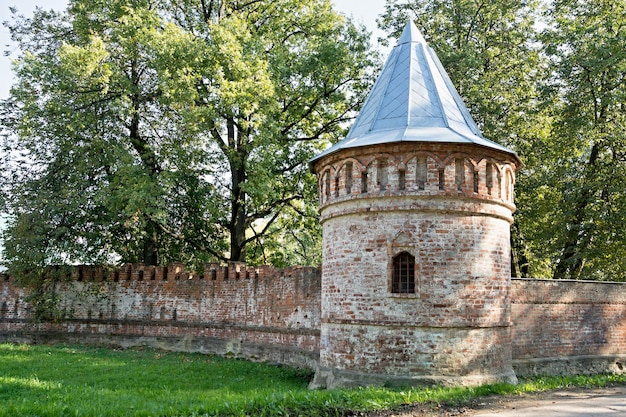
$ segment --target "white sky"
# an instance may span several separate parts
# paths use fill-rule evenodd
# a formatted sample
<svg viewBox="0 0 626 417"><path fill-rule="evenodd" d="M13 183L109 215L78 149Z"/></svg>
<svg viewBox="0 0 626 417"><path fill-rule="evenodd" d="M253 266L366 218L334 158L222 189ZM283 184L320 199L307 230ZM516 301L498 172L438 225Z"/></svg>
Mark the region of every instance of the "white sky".
<svg viewBox="0 0 626 417"><path fill-rule="evenodd" d="M332 0L338 10L348 16L352 16L357 22L364 23L373 34L372 39L372 44L377 46L377 38L383 36L382 32L377 30L376 19L383 12L385 0ZM12 58L16 57L18 52L11 43L8 29L4 25L0 27L0 59L0 99L4 99L8 97L9 89L13 80L10 63ZM22 15L31 16L35 7L39 6L45 9L52 9L61 10L65 8L67 4L67 0L2 0L0 7L0 22L4 22L12 18L8 7L15 6ZM7 50L12 50L12 55L7 56L3 53Z"/></svg>

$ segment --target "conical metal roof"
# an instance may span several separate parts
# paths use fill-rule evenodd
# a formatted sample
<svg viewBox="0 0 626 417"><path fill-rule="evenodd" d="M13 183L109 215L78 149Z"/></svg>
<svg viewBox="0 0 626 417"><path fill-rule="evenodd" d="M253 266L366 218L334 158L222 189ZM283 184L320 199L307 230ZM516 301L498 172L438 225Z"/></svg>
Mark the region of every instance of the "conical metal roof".
<svg viewBox="0 0 626 417"><path fill-rule="evenodd" d="M329 154L348 148L405 141L475 144L512 154L518 159L513 151L483 137L434 51L427 44L424 38L413 22L409 21L400 38L388 57L381 73L346 138L313 158L311 163Z"/></svg>

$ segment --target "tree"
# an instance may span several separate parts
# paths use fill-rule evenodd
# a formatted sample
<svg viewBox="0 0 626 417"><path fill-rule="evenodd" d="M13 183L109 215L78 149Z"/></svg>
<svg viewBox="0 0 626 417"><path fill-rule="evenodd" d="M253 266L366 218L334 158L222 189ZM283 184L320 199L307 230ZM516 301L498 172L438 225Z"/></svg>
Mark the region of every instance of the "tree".
<svg viewBox="0 0 626 417"><path fill-rule="evenodd" d="M14 273L32 271L44 265L67 262L143 262L151 264L173 261L245 260L246 247L269 238L277 219L292 219L311 211L300 208L316 182L305 166L310 155L342 135L342 125L363 99L375 61L368 48L366 33L335 13L327 0L234 1L73 0L64 14L37 10L32 19L17 18L8 26L22 53L14 67L18 82L0 108L4 144L12 170L3 172L5 208L13 220L5 234L7 263Z"/></svg>
<svg viewBox="0 0 626 417"><path fill-rule="evenodd" d="M536 22L540 9L538 0L501 0L490 2L471 0L388 0L385 12L379 21L380 27L397 36L409 19L413 19L437 54L472 115L486 137L510 147L518 153L526 165L525 170L519 173L516 188L518 193L533 192L531 175L541 162L535 155L535 145L545 139L549 131L550 119L546 107L542 105L542 87L549 72L537 39ZM512 229L512 246L514 250L514 274L527 276L536 273L538 263L532 250L532 242L528 242L523 232L529 219L523 205L518 205L521 209L516 216L516 223Z"/></svg>
<svg viewBox="0 0 626 417"><path fill-rule="evenodd" d="M342 125L361 102L372 78L373 55L368 53L366 33L344 23L331 10L330 2L282 0L272 2L222 3L202 8L206 25L198 25L198 21L180 19L183 26L195 32L203 39L211 39L208 60L200 60L201 86L192 85L194 101L187 110L197 122L197 130L207 135L226 170L218 187L225 198L219 204L228 208L220 222L230 235L230 259L244 261L246 247L274 234L275 221L290 212L297 217L310 210L299 209L299 202L308 195L307 204L312 202L315 181L303 163L320 150L320 144L334 141L343 134ZM244 45L233 49L232 45ZM350 89L354 94L346 95Z"/></svg>
<svg viewBox="0 0 626 417"><path fill-rule="evenodd" d="M415 19L433 45L486 136L515 149L527 166L518 174L516 186L517 214L512 230L512 243L518 271L523 276L622 280L626 271L626 241L621 229L626 216L625 117L626 7L623 0L590 2L556 0L549 2L541 19L544 30L540 34L534 22L538 2L447 0L388 0L386 12L381 21L382 26L396 31L409 18Z"/></svg>
<svg viewBox="0 0 626 417"><path fill-rule="evenodd" d="M166 63L156 58L159 42L180 51L183 47L184 33L168 27L159 30L160 20L156 11L150 8L147 1L131 2L73 2L65 15L38 10L32 19L17 19L10 28L23 53L15 67L18 83L11 89L11 97L3 105L3 125L8 132L4 141L12 156L21 151L26 159L8 162L17 168L10 182L7 209L16 221L7 231L6 248L7 257L14 270L18 263L33 256L45 263L82 262L101 262L119 257L123 260L153 264L166 253L161 226L170 213L167 199L175 197L176 167L188 162L189 154L183 151L198 144L192 137L172 134L185 129L170 115L172 110L160 99L159 76Z"/></svg>
<svg viewBox="0 0 626 417"><path fill-rule="evenodd" d="M622 230L626 213L626 153L626 38L626 3L622 0L592 2L576 1L555 1L548 13L548 26L544 33L543 40L554 67L556 76L551 86L559 104L554 111L553 139L550 151L555 155L544 162L549 164L542 181L552 186L552 209L540 225L553 235L553 251L549 254L554 263L553 278L574 278L623 280L626 272L626 238Z"/></svg>

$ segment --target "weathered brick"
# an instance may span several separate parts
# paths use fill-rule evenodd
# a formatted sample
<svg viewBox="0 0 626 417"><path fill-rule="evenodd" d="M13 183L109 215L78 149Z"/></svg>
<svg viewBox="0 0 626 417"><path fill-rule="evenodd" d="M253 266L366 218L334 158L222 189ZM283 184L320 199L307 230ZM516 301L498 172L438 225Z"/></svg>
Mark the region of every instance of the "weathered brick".
<svg viewBox="0 0 626 417"><path fill-rule="evenodd" d="M617 372L621 373L625 371L626 357L626 283L514 279L512 287L512 348L516 370L522 375L532 375L552 373L564 374Z"/></svg>
<svg viewBox="0 0 626 417"><path fill-rule="evenodd" d="M435 381L442 383L458 384L516 380L511 366L510 323L510 225L515 207L512 200L512 180L505 184L504 177L514 178L516 163L510 154L476 146L407 142L402 143L343 149L316 161L314 169L319 178L321 220L323 227L322 304L320 363L313 386L328 386ZM392 260L396 254L408 251L415 259L415 293L394 295L391 291ZM340 186L346 182L346 164L352 167L353 174L367 171L367 192L355 193ZM498 182L487 186L486 164L500 173ZM428 176L417 178L419 157L428 161ZM377 186L377 176L390 179L384 188ZM398 181L400 169L405 171L404 184Z"/></svg>
<svg viewBox="0 0 626 417"><path fill-rule="evenodd" d="M36 332L28 322L29 317L25 297L29 294L26 289L16 287L13 281L0 280L0 340L15 340L16 334L22 337L67 339L113 343L123 339L122 344L147 343L162 347L226 354L237 346L233 353L241 356L312 367L317 363L320 319L320 274L318 269L298 267L284 271L269 267L261 267L250 273L243 264L230 267L208 266L205 271L215 270L218 280L208 279L186 270L181 263L167 267L167 280L163 280L166 268L148 268L142 265L124 265L118 273L119 281L108 278L104 280L78 280L79 273L72 272L73 281L57 283L56 291L61 299L60 308L71 313L71 320L57 324L41 323ZM81 266L82 277L101 269ZM148 279L152 270L156 279ZM188 347L178 346L186 340ZM212 340L205 348L193 347L205 345ZM227 280L229 270L233 275ZM232 278L237 273L240 279Z"/></svg>

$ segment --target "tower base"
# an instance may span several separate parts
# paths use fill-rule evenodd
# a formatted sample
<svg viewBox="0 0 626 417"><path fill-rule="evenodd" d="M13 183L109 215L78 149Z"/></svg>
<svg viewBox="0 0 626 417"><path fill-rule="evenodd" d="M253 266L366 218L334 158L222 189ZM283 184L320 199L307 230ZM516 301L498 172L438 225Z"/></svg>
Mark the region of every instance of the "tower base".
<svg viewBox="0 0 626 417"><path fill-rule="evenodd" d="M315 374L314 378L309 385L309 389L317 389L324 388L328 389L357 387L360 386L382 386L391 387L414 386L431 386L435 385L448 386L476 386L497 383L504 383L517 384L518 380L513 369L500 374L488 374L457 376L439 375L393 375L360 373L358 372L318 367Z"/></svg>

